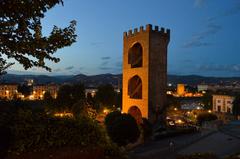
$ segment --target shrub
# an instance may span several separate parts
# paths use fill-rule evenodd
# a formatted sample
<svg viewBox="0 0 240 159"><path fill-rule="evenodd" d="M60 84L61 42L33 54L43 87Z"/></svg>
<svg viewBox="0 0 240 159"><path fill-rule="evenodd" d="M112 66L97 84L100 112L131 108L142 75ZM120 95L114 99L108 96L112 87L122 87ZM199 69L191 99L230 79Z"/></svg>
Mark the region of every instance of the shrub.
<svg viewBox="0 0 240 159"><path fill-rule="evenodd" d="M153 132L153 127L151 123L145 118L141 119L143 120L143 124L142 122L141 127L143 131L144 140L148 139L150 136L151 138L151 136Z"/></svg>
<svg viewBox="0 0 240 159"><path fill-rule="evenodd" d="M0 128L6 132L8 132L9 140L5 143L10 144L7 151L11 151L13 153L19 153L40 151L47 150L52 148L55 149L67 147L82 148L99 148L103 149L103 151L107 150L111 154L117 154L118 152L116 148L112 148L112 143L108 138L104 129L98 124L94 121L86 117L70 118L51 118L45 115L45 113L34 112L30 109L18 108L5 113L1 113L0 121ZM5 117L5 120L1 120L3 117Z"/></svg>
<svg viewBox="0 0 240 159"><path fill-rule="evenodd" d="M109 113L105 118L105 125L107 126L112 125L112 124L115 120L116 119L122 115L120 111L116 111Z"/></svg>
<svg viewBox="0 0 240 159"><path fill-rule="evenodd" d="M197 118L197 122L199 125L203 125L201 124L206 121L210 121L217 120L217 116L215 114L209 113L202 113L198 115Z"/></svg>
<svg viewBox="0 0 240 159"><path fill-rule="evenodd" d="M115 112L108 114L105 121L107 132L112 141L116 143L120 146L124 146L130 143L132 143L136 142L140 135L140 131L136 122L136 121L131 115L127 114L123 114Z"/></svg>

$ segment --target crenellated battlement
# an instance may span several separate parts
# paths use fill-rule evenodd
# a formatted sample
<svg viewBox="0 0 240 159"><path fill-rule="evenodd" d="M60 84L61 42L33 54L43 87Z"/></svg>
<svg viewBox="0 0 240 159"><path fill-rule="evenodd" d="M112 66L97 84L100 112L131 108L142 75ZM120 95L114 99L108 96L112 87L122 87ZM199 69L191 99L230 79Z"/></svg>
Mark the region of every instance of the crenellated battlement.
<svg viewBox="0 0 240 159"><path fill-rule="evenodd" d="M136 28L133 30L128 30L128 32L124 32L124 37L129 37L139 34L137 33L148 32L157 32L163 35L164 36L170 37L170 29L166 29L162 27L160 29L159 26L154 26L154 29L153 26L151 24L147 24L145 27L141 26L139 27L141 28Z"/></svg>

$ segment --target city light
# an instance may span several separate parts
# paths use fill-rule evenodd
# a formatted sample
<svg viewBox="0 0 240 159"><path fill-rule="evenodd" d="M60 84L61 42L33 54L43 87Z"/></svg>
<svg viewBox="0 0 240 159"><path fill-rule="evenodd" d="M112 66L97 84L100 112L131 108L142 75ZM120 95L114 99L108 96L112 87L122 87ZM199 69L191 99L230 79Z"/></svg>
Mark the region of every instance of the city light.
<svg viewBox="0 0 240 159"><path fill-rule="evenodd" d="M74 115L70 112L58 112L60 113L55 113L54 116L56 117L65 118L63 117L68 117L72 118L73 116Z"/></svg>

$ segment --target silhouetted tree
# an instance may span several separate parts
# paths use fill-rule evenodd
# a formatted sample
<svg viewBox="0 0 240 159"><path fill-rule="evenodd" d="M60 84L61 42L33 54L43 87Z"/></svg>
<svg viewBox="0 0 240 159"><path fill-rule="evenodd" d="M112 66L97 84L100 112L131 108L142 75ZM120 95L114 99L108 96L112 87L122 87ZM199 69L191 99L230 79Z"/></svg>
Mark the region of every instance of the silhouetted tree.
<svg viewBox="0 0 240 159"><path fill-rule="evenodd" d="M98 87L98 91L96 93L96 98L97 102L98 102L102 105L100 106L104 106L107 107L112 108L112 106L116 104L116 92L114 90L113 86L109 84L105 84L107 85L102 85Z"/></svg>
<svg viewBox="0 0 240 159"><path fill-rule="evenodd" d="M23 85L19 85L18 88L18 92L22 93L25 97L29 96L31 93L31 87L24 84Z"/></svg>
<svg viewBox="0 0 240 159"><path fill-rule="evenodd" d="M55 108L55 99L51 96L50 91L49 93L48 91L44 93L44 98L43 96L45 110L49 112L53 111Z"/></svg>
<svg viewBox="0 0 240 159"><path fill-rule="evenodd" d="M216 115L211 113L202 113L198 115L197 118L197 123L200 125L202 125L203 122L217 120L218 119Z"/></svg>
<svg viewBox="0 0 240 159"><path fill-rule="evenodd" d="M114 112L109 114L108 114L105 120L105 124L106 126L107 132L112 141L116 143L120 146L124 146L130 143L132 143L136 142L140 135L140 131L137 124L136 120L130 115L128 114L122 114L119 112Z"/></svg>
<svg viewBox="0 0 240 159"><path fill-rule="evenodd" d="M81 100L85 100L85 90L84 85L80 84L75 84L73 85L64 85L59 88L58 95L56 100L58 105L63 109L67 109L72 110L72 108L73 104L74 104Z"/></svg>
<svg viewBox="0 0 240 159"><path fill-rule="evenodd" d="M69 26L63 29L54 26L49 36L42 36L42 28L41 19L44 18L46 12L55 6L55 5L60 3L63 4L63 0L0 0L0 45L1 43L0 52L0 73L4 73L7 68L13 64L11 63L7 63L6 60L1 56L5 54L8 59L10 58L14 59L19 63L26 69L28 69L35 66L43 68L51 72L51 68L46 65L45 60L49 60L56 63L60 61L60 59L53 56L53 55L57 50L66 46L70 46L74 42L76 41L76 36L75 31L76 21L71 21Z"/></svg>
<svg viewBox="0 0 240 159"><path fill-rule="evenodd" d="M208 91L203 95L202 100L202 101L204 105L204 109L212 109L212 93Z"/></svg>
<svg viewBox="0 0 240 159"><path fill-rule="evenodd" d="M233 103L233 110L232 110L234 115L236 116L240 115L240 95L237 95L234 100Z"/></svg>

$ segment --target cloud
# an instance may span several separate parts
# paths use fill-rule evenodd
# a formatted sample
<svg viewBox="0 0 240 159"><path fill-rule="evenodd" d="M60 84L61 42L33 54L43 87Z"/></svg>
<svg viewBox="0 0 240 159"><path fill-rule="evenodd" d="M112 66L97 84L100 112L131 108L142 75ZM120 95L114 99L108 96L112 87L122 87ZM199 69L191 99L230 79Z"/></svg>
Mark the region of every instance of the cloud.
<svg viewBox="0 0 240 159"><path fill-rule="evenodd" d="M231 64L227 65L217 64L210 64L206 65L200 65L196 68L200 71L204 71L219 72L229 72L240 73L240 64Z"/></svg>
<svg viewBox="0 0 240 159"><path fill-rule="evenodd" d="M71 70L75 67L73 66L68 66L70 67L66 67L65 70Z"/></svg>
<svg viewBox="0 0 240 159"><path fill-rule="evenodd" d="M109 67L99 67L100 70L111 70L113 68Z"/></svg>
<svg viewBox="0 0 240 159"><path fill-rule="evenodd" d="M105 66L109 64L109 61L103 61L101 64L101 66Z"/></svg>
<svg viewBox="0 0 240 159"><path fill-rule="evenodd" d="M206 1L204 0L195 0L194 5L194 6L199 8L203 7Z"/></svg>
<svg viewBox="0 0 240 159"><path fill-rule="evenodd" d="M54 69L53 72L61 72L63 70L59 68L56 69Z"/></svg>
<svg viewBox="0 0 240 159"><path fill-rule="evenodd" d="M231 8L227 10L226 10L223 12L215 16L208 18L208 21L211 22L219 18L231 16L239 13L240 11L240 2L239 2L234 5L235 6Z"/></svg>
<svg viewBox="0 0 240 159"><path fill-rule="evenodd" d="M207 42L204 40L210 36L217 34L222 28L221 26L213 23L209 23L206 28L206 30L196 34L191 37L191 39L183 44L183 48L190 48L197 47L208 46L213 45L212 43L208 42Z"/></svg>
<svg viewBox="0 0 240 159"><path fill-rule="evenodd" d="M94 47L99 47L104 43L102 42L91 42L90 45Z"/></svg>
<svg viewBox="0 0 240 159"><path fill-rule="evenodd" d="M117 61L116 63L116 67L121 67L122 69L122 61Z"/></svg>
<svg viewBox="0 0 240 159"><path fill-rule="evenodd" d="M104 56L106 57L101 57L102 60L110 60L112 58L109 56Z"/></svg>

